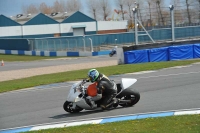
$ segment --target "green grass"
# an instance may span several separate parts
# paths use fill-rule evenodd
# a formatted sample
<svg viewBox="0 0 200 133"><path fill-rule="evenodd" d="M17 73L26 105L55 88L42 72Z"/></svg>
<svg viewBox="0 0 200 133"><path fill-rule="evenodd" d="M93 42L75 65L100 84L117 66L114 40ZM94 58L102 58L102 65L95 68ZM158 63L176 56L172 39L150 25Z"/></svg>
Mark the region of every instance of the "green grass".
<svg viewBox="0 0 200 133"><path fill-rule="evenodd" d="M59 57L55 56L55 57L50 56L52 57L42 56L36 56L22 55L10 55L0 54L0 60L7 61L7 62L18 61L33 61L37 60L50 59L63 58L63 57ZM64 57L66 58L67 58L69 57Z"/></svg>
<svg viewBox="0 0 200 133"><path fill-rule="evenodd" d="M25 88L41 85L70 81L86 78L86 75L88 71L88 69L82 69L84 70L79 70L66 72L51 74L49 74L37 76L26 78L14 80L0 82L0 93ZM182 61L178 61L160 62L155 62L139 64L134 64L120 65L105 67L98 68L98 70L108 76L111 75L115 75L120 74L137 72L142 71L151 70L155 70L163 68L174 67L172 66L188 65L192 63L199 62L200 62L200 60L186 60Z"/></svg>
<svg viewBox="0 0 200 133"><path fill-rule="evenodd" d="M28 133L200 133L200 115L186 115L184 116L175 116L165 117L155 118L151 118L136 120L117 122L103 124L89 125L76 126L72 127L49 129L45 130L35 131L25 132Z"/></svg>

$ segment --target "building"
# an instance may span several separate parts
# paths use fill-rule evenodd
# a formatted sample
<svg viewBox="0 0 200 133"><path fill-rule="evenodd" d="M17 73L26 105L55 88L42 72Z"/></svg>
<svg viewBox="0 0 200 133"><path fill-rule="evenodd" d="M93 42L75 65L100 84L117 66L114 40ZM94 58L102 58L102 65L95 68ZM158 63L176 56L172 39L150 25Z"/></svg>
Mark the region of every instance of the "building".
<svg viewBox="0 0 200 133"><path fill-rule="evenodd" d="M58 13L45 14L41 13L37 14L29 14L25 15L23 14L19 14L15 16L7 17L3 15L0 15L0 38L39 38L69 36L80 36L96 34L103 34L112 33L127 32L127 21L98 21L98 22L94 19L86 15L79 11L75 11L77 12L66 12L62 13L58 12Z"/></svg>

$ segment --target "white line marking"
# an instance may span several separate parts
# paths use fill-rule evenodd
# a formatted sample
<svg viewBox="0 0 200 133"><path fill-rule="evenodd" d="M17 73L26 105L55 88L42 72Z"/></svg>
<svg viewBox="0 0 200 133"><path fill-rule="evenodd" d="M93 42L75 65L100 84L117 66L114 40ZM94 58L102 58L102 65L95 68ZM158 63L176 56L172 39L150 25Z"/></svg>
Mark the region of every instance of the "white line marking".
<svg viewBox="0 0 200 133"><path fill-rule="evenodd" d="M140 72L128 73L126 74L143 74L155 72L157 71L142 71Z"/></svg>
<svg viewBox="0 0 200 133"><path fill-rule="evenodd" d="M0 131L7 130L17 129L22 128L31 127L42 126L49 125L58 124L69 123L76 122L85 121L98 120L108 118L113 118L118 117L129 116L136 115L151 114L161 113L168 112L174 112L189 111L200 111L200 108L193 108L189 109L182 109L176 110L160 111L153 112L139 113L134 114L118 115L114 116L100 117L95 118L81 119L66 121L54 122L48 123L38 124L26 126L17 127L4 129L0 129Z"/></svg>
<svg viewBox="0 0 200 133"><path fill-rule="evenodd" d="M200 114L200 110L194 110L196 111L190 110L192 111L179 111L174 113L174 115L189 115L190 114L191 115L196 114Z"/></svg>
<svg viewBox="0 0 200 133"><path fill-rule="evenodd" d="M154 76L144 77L140 77L136 79L139 79L152 78L161 77L174 76L184 75L191 74L196 74L200 73L200 71L198 71L196 72L181 73L175 74L161 75Z"/></svg>
<svg viewBox="0 0 200 133"><path fill-rule="evenodd" d="M64 127L75 126L87 124L98 124L103 120L101 119L98 120L84 121L69 123L63 123L59 124L45 125L34 127L30 129L30 131L39 130L47 129L54 128L60 128Z"/></svg>
<svg viewBox="0 0 200 133"><path fill-rule="evenodd" d="M188 65L186 66L178 66L166 68L162 68L165 69L178 69L182 68L191 67L193 65Z"/></svg>

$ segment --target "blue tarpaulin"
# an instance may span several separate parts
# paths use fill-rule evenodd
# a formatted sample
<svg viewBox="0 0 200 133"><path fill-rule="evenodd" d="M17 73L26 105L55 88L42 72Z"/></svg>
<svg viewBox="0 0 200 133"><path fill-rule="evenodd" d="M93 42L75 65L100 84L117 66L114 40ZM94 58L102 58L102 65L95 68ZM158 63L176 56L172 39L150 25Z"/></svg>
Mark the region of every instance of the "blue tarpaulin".
<svg viewBox="0 0 200 133"><path fill-rule="evenodd" d="M169 60L169 56L168 49L170 48L166 47L162 47L164 48L159 48L149 49L149 61L152 62L169 61L167 60Z"/></svg>
<svg viewBox="0 0 200 133"><path fill-rule="evenodd" d="M170 46L169 49L169 59L172 60L177 60L192 59L193 57L193 45L187 44L189 45L174 46Z"/></svg>
<svg viewBox="0 0 200 133"><path fill-rule="evenodd" d="M194 47L194 58L200 58L200 44L195 44L193 45Z"/></svg>
<svg viewBox="0 0 200 133"><path fill-rule="evenodd" d="M130 51L124 52L124 56L125 64L140 63L149 62L148 54L148 50L136 50L134 51Z"/></svg>

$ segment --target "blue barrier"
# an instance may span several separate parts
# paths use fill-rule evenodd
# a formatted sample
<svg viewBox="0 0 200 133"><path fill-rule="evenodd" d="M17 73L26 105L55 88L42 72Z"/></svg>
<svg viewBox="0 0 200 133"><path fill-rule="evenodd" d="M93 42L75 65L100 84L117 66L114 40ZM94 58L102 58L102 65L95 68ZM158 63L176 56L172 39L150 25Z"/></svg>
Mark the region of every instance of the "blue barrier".
<svg viewBox="0 0 200 133"><path fill-rule="evenodd" d="M159 48L149 49L149 61L152 62L153 62L168 61L169 59L169 53L168 49L169 51L168 47L162 47L164 48Z"/></svg>
<svg viewBox="0 0 200 133"><path fill-rule="evenodd" d="M148 55L148 50L137 50L133 51L128 51L124 53L126 55L124 57L126 58L124 59L127 64L136 63L140 63L149 62Z"/></svg>
<svg viewBox="0 0 200 133"><path fill-rule="evenodd" d="M195 44L193 45L194 53L194 58L200 58L200 44Z"/></svg>
<svg viewBox="0 0 200 133"><path fill-rule="evenodd" d="M171 61L174 60L179 60L192 59L193 57L193 45L184 45L180 46L170 46L169 49L169 57Z"/></svg>
<svg viewBox="0 0 200 133"><path fill-rule="evenodd" d="M187 45L173 46L158 48L148 49L142 50L138 50L128 51L124 52L124 63L127 64L137 63L150 62L154 62L178 60L183 60L196 58L200 58L200 44L189 44Z"/></svg>

